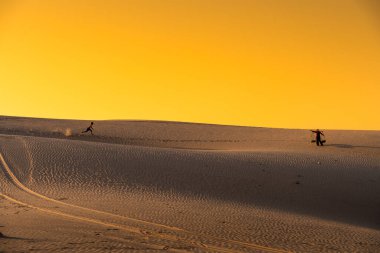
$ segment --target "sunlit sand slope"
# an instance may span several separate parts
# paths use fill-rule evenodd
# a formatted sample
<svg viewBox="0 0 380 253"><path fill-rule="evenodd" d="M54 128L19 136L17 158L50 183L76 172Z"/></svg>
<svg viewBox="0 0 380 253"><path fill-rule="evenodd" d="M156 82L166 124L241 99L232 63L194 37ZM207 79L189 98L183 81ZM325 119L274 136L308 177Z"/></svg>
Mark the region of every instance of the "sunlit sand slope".
<svg viewBox="0 0 380 253"><path fill-rule="evenodd" d="M210 252L320 252L343 251L376 252L380 246L380 131L326 131L327 145L319 148L310 143L310 132L303 130L269 129L166 122L110 121L94 122L94 136L80 133L89 122L2 117L0 121L0 231L4 236L0 238L0 250L18 251L29 250L42 251L53 250L75 252L175 251Z"/></svg>

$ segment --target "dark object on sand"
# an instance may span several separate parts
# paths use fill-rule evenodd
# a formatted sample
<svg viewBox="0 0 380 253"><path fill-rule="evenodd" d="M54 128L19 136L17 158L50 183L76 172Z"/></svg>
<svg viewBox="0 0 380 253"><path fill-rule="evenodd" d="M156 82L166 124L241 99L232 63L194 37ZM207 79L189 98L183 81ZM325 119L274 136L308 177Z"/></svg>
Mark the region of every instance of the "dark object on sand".
<svg viewBox="0 0 380 253"><path fill-rule="evenodd" d="M83 133L90 132L92 136L93 134L93 128L94 122L91 122L90 126L84 131L81 132Z"/></svg>
<svg viewBox="0 0 380 253"><path fill-rule="evenodd" d="M323 145L326 141L324 138L322 141L322 136L325 136L323 132L318 129L316 130L309 130L314 133L315 133L316 136L314 137L316 137L315 140L310 141L313 143L315 142L317 146L321 146L319 145L323 146Z"/></svg>
<svg viewBox="0 0 380 253"><path fill-rule="evenodd" d="M316 143L316 140L311 140L311 143ZM327 143L325 142L327 141L322 139L321 142L323 143Z"/></svg>
<svg viewBox="0 0 380 253"><path fill-rule="evenodd" d="M6 236L0 232L0 238L6 238Z"/></svg>

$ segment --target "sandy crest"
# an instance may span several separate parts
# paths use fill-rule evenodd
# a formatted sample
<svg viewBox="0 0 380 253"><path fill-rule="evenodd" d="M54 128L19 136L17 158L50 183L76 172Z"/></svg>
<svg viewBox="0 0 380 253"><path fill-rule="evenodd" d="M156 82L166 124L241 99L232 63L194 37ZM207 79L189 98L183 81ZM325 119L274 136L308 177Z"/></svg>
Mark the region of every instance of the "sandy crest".
<svg viewBox="0 0 380 253"><path fill-rule="evenodd" d="M329 144L322 149L310 144L310 133L304 130L254 128L166 122L122 121L109 121L95 122L95 136L79 134L89 122L2 117L0 121L0 194L0 230L7 238L0 238L0 250L15 251L19 250L84 252L167 251L218 252L376 252L380 247L380 185L380 131L326 131Z"/></svg>

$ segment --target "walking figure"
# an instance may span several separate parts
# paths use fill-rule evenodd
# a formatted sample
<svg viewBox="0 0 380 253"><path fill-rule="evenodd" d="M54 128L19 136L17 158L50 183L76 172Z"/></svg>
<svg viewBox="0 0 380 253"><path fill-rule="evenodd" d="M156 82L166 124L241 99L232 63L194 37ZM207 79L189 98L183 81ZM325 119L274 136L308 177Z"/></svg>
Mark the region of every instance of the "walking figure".
<svg viewBox="0 0 380 253"><path fill-rule="evenodd" d="M316 139L311 142L316 142L316 145L319 146L319 145L323 146L323 143L327 142L326 141L321 139L321 135L324 136L324 133L318 129L316 130L312 130L310 131L316 134Z"/></svg>
<svg viewBox="0 0 380 253"><path fill-rule="evenodd" d="M90 132L92 136L93 134L93 126L94 122L91 122L91 125L84 131L81 132L83 133Z"/></svg>

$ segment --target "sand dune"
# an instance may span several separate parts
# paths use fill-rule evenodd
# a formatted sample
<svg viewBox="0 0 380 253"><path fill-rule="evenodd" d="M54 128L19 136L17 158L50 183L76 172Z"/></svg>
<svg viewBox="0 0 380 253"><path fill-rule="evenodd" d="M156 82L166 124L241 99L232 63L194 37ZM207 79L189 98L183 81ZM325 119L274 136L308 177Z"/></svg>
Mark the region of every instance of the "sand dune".
<svg viewBox="0 0 380 253"><path fill-rule="evenodd" d="M80 133L89 123L84 121L0 117L0 231L4 236L0 241L0 251L16 251L108 252L145 251L220 252L379 252L380 245L380 131L326 131L328 141L326 146L318 148L310 143L310 133L306 130L256 128L172 122L124 121L95 121L95 136Z"/></svg>

